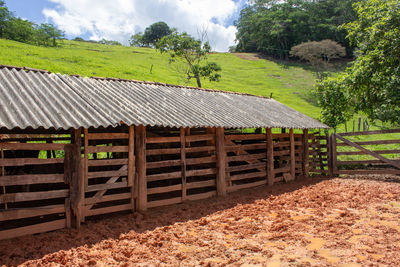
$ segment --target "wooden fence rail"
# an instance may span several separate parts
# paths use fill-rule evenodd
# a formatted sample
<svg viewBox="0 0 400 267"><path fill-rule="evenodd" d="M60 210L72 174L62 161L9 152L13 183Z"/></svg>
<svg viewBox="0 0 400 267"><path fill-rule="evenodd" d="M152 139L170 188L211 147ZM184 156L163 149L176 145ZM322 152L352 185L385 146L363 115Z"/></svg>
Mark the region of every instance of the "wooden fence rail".
<svg viewBox="0 0 400 267"><path fill-rule="evenodd" d="M362 175L371 174L400 174L400 162L399 158L400 150L400 129L391 129L389 130L367 131L360 132L338 133L332 134L330 138L331 156L331 175L335 176L340 175L353 175L358 174ZM356 140L361 136L365 137L370 135L373 140L363 141ZM398 139L394 139L393 134L397 134ZM389 145L389 149L383 149Z"/></svg>

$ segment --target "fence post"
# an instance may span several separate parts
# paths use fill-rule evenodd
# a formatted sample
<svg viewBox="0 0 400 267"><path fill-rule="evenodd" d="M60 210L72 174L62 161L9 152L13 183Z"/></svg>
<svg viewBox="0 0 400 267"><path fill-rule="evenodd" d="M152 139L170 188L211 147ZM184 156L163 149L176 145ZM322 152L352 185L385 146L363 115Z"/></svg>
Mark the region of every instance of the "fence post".
<svg viewBox="0 0 400 267"><path fill-rule="evenodd" d="M180 127L180 152L181 162L182 190L182 202L186 201L187 195L186 176L186 145L185 128L181 127Z"/></svg>
<svg viewBox="0 0 400 267"><path fill-rule="evenodd" d="M78 229L80 228L81 219L84 215L82 208L84 192L84 188L82 185L82 179L83 181L82 172L83 167L82 165L81 154L82 138L81 136L82 132L82 128L73 130L72 136L71 161L71 167L70 176L71 178L69 186L70 186L70 204L72 212L71 213L71 222L72 226ZM69 153L67 147L67 158Z"/></svg>
<svg viewBox="0 0 400 267"><path fill-rule="evenodd" d="M309 137L308 133L308 129L304 129L303 132L303 156L304 154L302 166L303 170L304 178L308 178L309 176L309 143L308 141Z"/></svg>
<svg viewBox="0 0 400 267"><path fill-rule="evenodd" d="M147 211L147 192L146 169L146 130L145 126L141 125L136 127L136 140L135 144L136 148L136 171L138 183L137 184L137 192L136 209L139 211Z"/></svg>
<svg viewBox="0 0 400 267"><path fill-rule="evenodd" d="M332 133L330 136L327 132L327 152L328 170L328 175L329 177L333 177L333 171L332 154Z"/></svg>
<svg viewBox="0 0 400 267"><path fill-rule="evenodd" d="M294 132L293 128L291 128L289 129L290 143L290 168L291 180L294 180L295 178L295 166L296 162L295 155L295 147Z"/></svg>
<svg viewBox="0 0 400 267"><path fill-rule="evenodd" d="M135 209L135 200L137 196L136 197L135 174L136 173L135 166L135 159L134 150L135 146L134 137L134 126L130 126L129 128L128 147L128 179L127 184L131 191L131 203L132 211L136 210Z"/></svg>
<svg viewBox="0 0 400 267"><path fill-rule="evenodd" d="M217 164L217 192L218 196L225 196L227 191L226 186L226 177L225 173L226 159L225 147L224 134L224 128L220 127L219 126L216 130L216 134L215 136L216 140L215 145L216 143Z"/></svg>
<svg viewBox="0 0 400 267"><path fill-rule="evenodd" d="M68 184L70 188L70 193L72 192L71 187L72 178L74 156L74 146L73 144L69 144L64 146L64 180L65 184ZM66 227L69 228L71 227L72 221L71 215L72 213L71 201L70 200L71 194L65 199L66 221Z"/></svg>
<svg viewBox="0 0 400 267"><path fill-rule="evenodd" d="M334 133L332 133L331 138L331 146L332 154L331 152L332 157L331 162L332 160L332 176L334 177L338 176L337 159L337 155L336 138L336 134Z"/></svg>
<svg viewBox="0 0 400 267"><path fill-rule="evenodd" d="M275 175L274 172L274 156L273 147L272 132L271 128L266 128L266 132L267 158L267 175L268 185L271 186L274 184Z"/></svg>

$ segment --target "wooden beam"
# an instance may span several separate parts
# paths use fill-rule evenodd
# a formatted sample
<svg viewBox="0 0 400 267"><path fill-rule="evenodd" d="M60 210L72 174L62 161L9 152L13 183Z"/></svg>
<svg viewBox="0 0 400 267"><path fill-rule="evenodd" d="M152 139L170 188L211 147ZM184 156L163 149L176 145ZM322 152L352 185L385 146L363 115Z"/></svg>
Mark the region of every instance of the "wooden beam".
<svg viewBox="0 0 400 267"><path fill-rule="evenodd" d="M219 126L216 130L215 141L216 146L217 162L217 178L216 176L217 182L216 181L217 187L217 192L218 196L225 196L227 191L226 186L226 154L225 149L224 132L224 128L220 127Z"/></svg>
<svg viewBox="0 0 400 267"><path fill-rule="evenodd" d="M271 128L266 128L266 134L267 154L267 175L268 185L271 186L274 184L275 173L274 172L274 152L273 147L272 132Z"/></svg>
<svg viewBox="0 0 400 267"><path fill-rule="evenodd" d="M307 178L309 177L309 141L308 129L304 129L303 132L303 156L302 169L304 177Z"/></svg>
<svg viewBox="0 0 400 267"><path fill-rule="evenodd" d="M216 132L216 128L214 127L207 127L206 132L208 134L215 136ZM215 146L215 139L213 138L212 140L208 140L207 142L207 146Z"/></svg>
<svg viewBox="0 0 400 267"><path fill-rule="evenodd" d="M88 152L89 154L88 147L88 129L85 128L84 131L84 172L85 190L87 189L88 185Z"/></svg>
<svg viewBox="0 0 400 267"><path fill-rule="evenodd" d="M5 176L5 172L4 159L5 161L4 156L4 150L1 148L1 176ZM4 186L2 186L2 192L4 196L6 193L6 187ZM7 210L8 207L7 202L4 202L4 208Z"/></svg>
<svg viewBox="0 0 400 267"><path fill-rule="evenodd" d="M339 135L344 136L351 136L368 135L381 134L396 133L400 133L400 129L391 129L389 130L383 130L371 131L353 132L342 133Z"/></svg>
<svg viewBox="0 0 400 267"><path fill-rule="evenodd" d="M136 170L135 169L135 158L134 151L135 147L134 136L134 126L130 126L129 128L128 141L128 178L127 184L128 182L128 187L131 187L131 207L132 211L135 211L135 197L136 199L135 192L135 182L134 184Z"/></svg>
<svg viewBox="0 0 400 267"><path fill-rule="evenodd" d="M186 199L187 194L186 175L186 146L185 129L182 127L180 127L180 142L181 140L180 147L181 166L182 178L182 189L181 187L182 193L182 201L185 201Z"/></svg>
<svg viewBox="0 0 400 267"><path fill-rule="evenodd" d="M59 150L63 150L66 144L58 144L38 143L0 143L0 149L13 150Z"/></svg>
<svg viewBox="0 0 400 267"><path fill-rule="evenodd" d="M72 153L73 154L71 166L72 166L70 186L70 194L71 216L71 222L72 226L78 229L80 228L81 216L85 216L82 211L82 206L84 202L84 187L81 186L81 181L83 181L82 172L83 166L81 166L81 151L82 139L81 135L82 133L82 129L73 130L72 137L72 142L73 146Z"/></svg>
<svg viewBox="0 0 400 267"><path fill-rule="evenodd" d="M190 136L191 134L191 128L190 127L186 127L185 130L185 136ZM186 147L189 148L191 146L189 141L186 142Z"/></svg>
<svg viewBox="0 0 400 267"><path fill-rule="evenodd" d="M327 151L328 169L328 173L329 177L333 177L333 159L332 142L332 135L326 134L328 135L327 142Z"/></svg>
<svg viewBox="0 0 400 267"><path fill-rule="evenodd" d="M294 132L292 127L290 130L289 128L290 142L290 168L291 180L294 180L295 178L295 149Z"/></svg>
<svg viewBox="0 0 400 267"><path fill-rule="evenodd" d="M146 130L145 126L141 125L136 127L136 131L135 135L136 139L135 145L136 149L135 154L136 152L136 170L138 182L137 188L137 192L136 209L139 211L147 211L147 192L146 169Z"/></svg>
<svg viewBox="0 0 400 267"><path fill-rule="evenodd" d="M61 229L66 227L66 221L65 219L61 219L59 220L51 221L49 222L31 225L2 231L0 231L0 240L4 239L8 239L12 238L26 235L39 233Z"/></svg>

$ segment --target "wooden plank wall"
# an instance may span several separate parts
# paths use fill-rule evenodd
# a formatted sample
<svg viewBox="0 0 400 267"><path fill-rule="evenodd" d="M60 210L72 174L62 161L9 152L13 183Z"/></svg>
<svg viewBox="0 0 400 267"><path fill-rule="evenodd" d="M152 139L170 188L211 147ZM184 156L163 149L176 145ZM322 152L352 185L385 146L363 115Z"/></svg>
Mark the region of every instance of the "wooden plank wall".
<svg viewBox="0 0 400 267"><path fill-rule="evenodd" d="M308 170L313 174L326 174L326 143L325 136L315 133L295 133L291 130L281 133L272 133L270 129L257 129L255 133L244 133L238 130L228 130L220 128L178 128L131 126L124 125L116 128L98 129L79 129L61 134L33 133L0 135L0 238L10 238L15 236L48 231L71 226L78 228L87 217L122 211L144 211L149 208L224 195L228 192L283 181L289 181L299 177L308 177Z"/></svg>
<svg viewBox="0 0 400 267"><path fill-rule="evenodd" d="M216 195L216 166L215 143L215 132L204 128L180 129L148 128L146 142L146 171L148 203L148 208L178 203L188 200L195 200L210 197Z"/></svg>
<svg viewBox="0 0 400 267"><path fill-rule="evenodd" d="M70 168L69 156L66 147L70 146L71 138L70 134L51 134L41 133L27 134L23 132L15 133L0 134L0 239L8 238L60 229L70 226L70 198L69 183L71 178L70 174L63 171Z"/></svg>
<svg viewBox="0 0 400 267"><path fill-rule="evenodd" d="M303 177L304 175L303 165L304 159L304 145L303 134L293 134L293 140L291 140L290 133L278 133L276 134L272 134L273 141L274 155L274 182L287 181L293 180L297 177ZM292 162L291 159L294 156L290 153L294 149L294 155L295 160L294 165L294 172L295 174L293 178Z"/></svg>

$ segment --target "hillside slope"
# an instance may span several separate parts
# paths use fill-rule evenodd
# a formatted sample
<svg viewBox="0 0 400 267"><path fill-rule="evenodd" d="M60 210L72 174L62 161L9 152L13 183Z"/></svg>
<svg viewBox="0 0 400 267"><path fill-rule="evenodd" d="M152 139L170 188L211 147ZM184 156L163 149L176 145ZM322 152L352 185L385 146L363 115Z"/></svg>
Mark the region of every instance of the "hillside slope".
<svg viewBox="0 0 400 267"><path fill-rule="evenodd" d="M186 83L183 74L179 72L179 66L168 64L168 55L161 55L158 51L148 48L135 48L120 46L111 46L92 43L69 41L64 41L59 47L53 48L39 47L7 40L0 39L0 64L20 66L27 66L35 68L46 69L53 72L65 74L79 74L83 76L98 76L153 81L176 84L196 86L194 82ZM300 65L285 65L252 56L247 56L224 53L218 53L209 55L209 60L217 62L222 68L222 78L220 82L212 82L204 81L203 86L207 88L249 93L268 97L272 92L273 98L297 110L315 118L319 117L319 109L310 102L306 100L314 81L314 77L311 71L305 69Z"/></svg>

